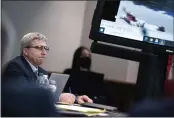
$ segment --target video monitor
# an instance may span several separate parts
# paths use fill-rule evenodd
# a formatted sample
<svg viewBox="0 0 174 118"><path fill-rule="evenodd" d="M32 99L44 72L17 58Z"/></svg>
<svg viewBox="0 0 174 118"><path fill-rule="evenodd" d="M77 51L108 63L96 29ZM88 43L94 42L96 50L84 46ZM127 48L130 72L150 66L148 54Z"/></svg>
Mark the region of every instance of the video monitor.
<svg viewBox="0 0 174 118"><path fill-rule="evenodd" d="M174 51L174 1L168 0L163 1L153 0L128 0L130 1L123 0L119 0L111 1L106 0L102 1L98 1L97 6L94 13L92 25L90 34L90 38L93 40L101 41L111 43L128 46L136 48L144 49L153 48L164 51L173 53Z"/></svg>

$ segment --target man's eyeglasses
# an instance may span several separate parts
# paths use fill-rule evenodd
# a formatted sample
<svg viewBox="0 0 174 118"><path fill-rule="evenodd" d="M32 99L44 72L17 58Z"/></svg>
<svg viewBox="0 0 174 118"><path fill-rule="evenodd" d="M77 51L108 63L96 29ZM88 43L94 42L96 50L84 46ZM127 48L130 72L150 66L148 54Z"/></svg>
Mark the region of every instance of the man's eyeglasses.
<svg viewBox="0 0 174 118"><path fill-rule="evenodd" d="M49 51L49 47L47 46L29 46L25 48L35 48L36 49Z"/></svg>

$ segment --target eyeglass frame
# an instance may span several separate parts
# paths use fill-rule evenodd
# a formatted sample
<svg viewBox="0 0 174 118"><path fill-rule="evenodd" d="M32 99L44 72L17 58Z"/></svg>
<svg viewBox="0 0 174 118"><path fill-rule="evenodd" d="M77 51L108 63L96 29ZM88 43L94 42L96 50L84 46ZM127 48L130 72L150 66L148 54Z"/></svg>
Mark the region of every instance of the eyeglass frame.
<svg viewBox="0 0 174 118"><path fill-rule="evenodd" d="M48 46L44 46L40 45L41 46L28 46L24 48L33 48L43 51L43 49L48 52L50 49Z"/></svg>

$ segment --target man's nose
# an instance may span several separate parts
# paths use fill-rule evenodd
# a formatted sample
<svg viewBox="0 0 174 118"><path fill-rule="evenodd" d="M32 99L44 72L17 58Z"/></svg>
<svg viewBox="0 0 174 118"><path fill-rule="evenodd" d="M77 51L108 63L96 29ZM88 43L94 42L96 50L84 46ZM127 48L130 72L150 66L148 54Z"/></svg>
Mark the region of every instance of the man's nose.
<svg viewBox="0 0 174 118"><path fill-rule="evenodd" d="M48 52L44 49L43 49L41 54L44 55L48 54L46 53Z"/></svg>

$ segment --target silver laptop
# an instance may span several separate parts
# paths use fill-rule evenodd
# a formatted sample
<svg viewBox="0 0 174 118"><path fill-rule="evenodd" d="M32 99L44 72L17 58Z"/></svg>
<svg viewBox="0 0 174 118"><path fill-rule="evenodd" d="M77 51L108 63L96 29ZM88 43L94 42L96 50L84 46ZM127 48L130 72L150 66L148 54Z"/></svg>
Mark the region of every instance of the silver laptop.
<svg viewBox="0 0 174 118"><path fill-rule="evenodd" d="M56 86L57 88L55 92L55 101L56 103L59 99L60 94L62 93L65 86L69 78L69 75L65 74L62 74L52 73L49 79L51 80L55 80L56 82Z"/></svg>

